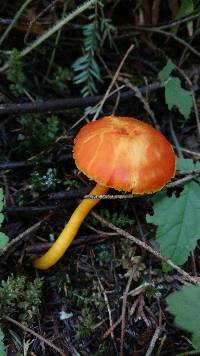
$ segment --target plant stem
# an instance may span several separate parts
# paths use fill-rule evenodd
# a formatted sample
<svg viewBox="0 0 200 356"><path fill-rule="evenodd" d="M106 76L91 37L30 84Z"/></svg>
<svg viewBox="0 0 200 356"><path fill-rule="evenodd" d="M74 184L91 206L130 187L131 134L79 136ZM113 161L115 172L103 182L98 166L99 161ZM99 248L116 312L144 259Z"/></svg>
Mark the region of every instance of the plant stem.
<svg viewBox="0 0 200 356"><path fill-rule="evenodd" d="M81 5L79 6L65 17L60 20L52 27L47 31L40 36L33 42L19 53L20 57L24 57L25 56L42 43L52 35L61 29L66 24L84 11L88 9L91 5L95 4L98 0L88 0ZM0 72L2 72L8 69L10 64L6 63L3 67L0 68Z"/></svg>
<svg viewBox="0 0 200 356"><path fill-rule="evenodd" d="M8 35L9 33L16 23L18 19L29 4L33 0L28 0L26 1L25 1L15 15L12 21L9 25L5 31L2 35L0 39L0 46L1 46L3 42Z"/></svg>

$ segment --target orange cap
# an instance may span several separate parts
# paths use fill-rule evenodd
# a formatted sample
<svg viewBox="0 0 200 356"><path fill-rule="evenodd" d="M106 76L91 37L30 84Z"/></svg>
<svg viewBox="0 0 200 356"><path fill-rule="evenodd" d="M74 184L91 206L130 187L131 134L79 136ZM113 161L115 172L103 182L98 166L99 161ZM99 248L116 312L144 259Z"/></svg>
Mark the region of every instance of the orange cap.
<svg viewBox="0 0 200 356"><path fill-rule="evenodd" d="M74 157L77 167L86 175L100 184L105 186L114 188L117 190L131 192L134 194L139 194L152 193L158 191L169 182L175 173L175 169L176 157L172 147L166 138L158 131L148 124L134 118L124 117L108 116L89 123L82 127L75 139L74 152Z"/></svg>

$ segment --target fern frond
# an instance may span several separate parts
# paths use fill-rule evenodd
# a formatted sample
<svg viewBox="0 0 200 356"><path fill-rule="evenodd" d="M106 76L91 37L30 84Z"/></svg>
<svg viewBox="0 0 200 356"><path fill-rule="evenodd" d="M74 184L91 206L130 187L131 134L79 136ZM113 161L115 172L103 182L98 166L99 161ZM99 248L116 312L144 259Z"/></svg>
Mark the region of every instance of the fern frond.
<svg viewBox="0 0 200 356"><path fill-rule="evenodd" d="M110 19L106 19L101 8L101 15L98 16L95 11L89 18L91 22L87 24L82 27L83 33L83 50L84 54L80 57L73 63L72 68L76 73L74 77L74 83L78 85L82 84L81 95L86 96L93 95L97 93L97 83L102 81L101 77L100 68L98 63L95 57L97 52L103 44L106 38L108 38L111 47L112 43L112 34L115 30L115 27L111 23ZM102 8L103 3L99 0L99 4Z"/></svg>

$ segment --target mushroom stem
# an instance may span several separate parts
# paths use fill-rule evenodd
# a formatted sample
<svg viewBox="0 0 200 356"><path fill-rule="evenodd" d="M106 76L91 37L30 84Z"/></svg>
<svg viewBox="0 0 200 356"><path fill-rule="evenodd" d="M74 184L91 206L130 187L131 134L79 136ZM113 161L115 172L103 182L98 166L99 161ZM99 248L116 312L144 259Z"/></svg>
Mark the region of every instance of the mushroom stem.
<svg viewBox="0 0 200 356"><path fill-rule="evenodd" d="M75 210L70 219L57 239L50 249L42 256L34 261L34 268L45 270L57 263L59 259L63 256L65 252L70 245L77 233L81 224L90 211L101 199L84 199ZM101 185L97 184L92 190L90 194L95 195L101 195L106 194L109 188Z"/></svg>

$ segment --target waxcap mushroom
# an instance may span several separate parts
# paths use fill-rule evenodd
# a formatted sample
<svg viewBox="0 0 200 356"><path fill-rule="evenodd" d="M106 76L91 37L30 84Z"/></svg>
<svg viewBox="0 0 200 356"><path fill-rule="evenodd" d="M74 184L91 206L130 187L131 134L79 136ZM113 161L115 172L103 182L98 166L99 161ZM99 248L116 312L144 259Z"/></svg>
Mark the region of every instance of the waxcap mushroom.
<svg viewBox="0 0 200 356"><path fill-rule="evenodd" d="M87 124L83 127L75 138L74 153L74 157L77 167L89 177L97 182L96 186L92 190L90 194L97 196L107 193L108 189L112 187L118 190L129 191L135 194L153 193L159 190L174 176L175 170L175 155L171 145L163 135L148 124L133 118L123 117L109 116ZM53 245L45 254L34 261L34 267L44 270L54 265L64 254L76 235L81 224L90 211L100 200L98 197L94 199L83 199L74 212L66 225Z"/></svg>
<svg viewBox="0 0 200 356"><path fill-rule="evenodd" d="M88 177L100 184L121 191L131 192L134 194L143 194L152 193L158 191L169 182L175 173L175 164L176 158L172 147L163 134L148 124L134 118L126 117L108 116L89 123L82 127L75 139L74 152L74 157L77 167Z"/></svg>

